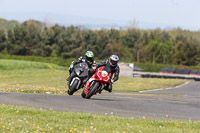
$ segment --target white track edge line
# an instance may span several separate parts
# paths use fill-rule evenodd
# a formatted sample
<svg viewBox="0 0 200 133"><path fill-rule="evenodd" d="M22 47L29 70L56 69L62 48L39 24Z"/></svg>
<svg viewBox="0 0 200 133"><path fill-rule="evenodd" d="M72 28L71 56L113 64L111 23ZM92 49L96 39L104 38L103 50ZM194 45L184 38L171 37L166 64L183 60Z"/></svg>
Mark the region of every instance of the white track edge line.
<svg viewBox="0 0 200 133"><path fill-rule="evenodd" d="M191 83L189 81L185 83L174 87L172 88L164 88L152 90L139 91L139 93L152 92L156 91L165 90L175 89L183 86L189 84L187 83Z"/></svg>

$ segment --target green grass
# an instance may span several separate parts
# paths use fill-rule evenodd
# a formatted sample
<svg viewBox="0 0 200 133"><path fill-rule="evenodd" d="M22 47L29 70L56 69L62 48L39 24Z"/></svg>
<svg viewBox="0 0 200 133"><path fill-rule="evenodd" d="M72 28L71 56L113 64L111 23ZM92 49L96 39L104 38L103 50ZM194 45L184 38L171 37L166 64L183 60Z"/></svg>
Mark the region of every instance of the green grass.
<svg viewBox="0 0 200 133"><path fill-rule="evenodd" d="M27 69L31 71L33 69L43 69L58 70L67 70L65 69L67 68L56 65L47 63L43 63L30 61L24 61L14 60L0 59L0 71L5 70L3 71L13 70L11 71L18 70L27 70Z"/></svg>
<svg viewBox="0 0 200 133"><path fill-rule="evenodd" d="M0 91L5 92L11 92L36 93L59 94L67 94L67 84L66 79L68 76L68 71L66 67L56 66L58 65L44 63L27 61L9 60L0 60ZM125 77L120 77L118 81L117 82L113 84L113 91L130 92L136 92L144 90L154 89L165 88L176 86L184 83L188 81L186 80L172 79L152 79ZM79 93L83 90L80 90L80 91L76 93Z"/></svg>
<svg viewBox="0 0 200 133"><path fill-rule="evenodd" d="M49 132L56 133L74 133L78 132L87 133L94 133L92 132L99 133L189 133L200 132L200 123L198 122L187 121L165 120L133 118L123 117L119 117L107 115L100 115L85 113L75 113L54 111L37 109L32 108L28 107L22 107L0 104L0 132L12 132L16 133L21 132L30 132L45 133Z"/></svg>
<svg viewBox="0 0 200 133"><path fill-rule="evenodd" d="M0 52L0 59L8 59L19 60L30 61L34 61L47 63L51 63L56 64L60 66L62 66L69 67L72 61L76 59L75 58L71 58L67 59L59 57L49 57L33 56L21 56L17 55L1 54Z"/></svg>
<svg viewBox="0 0 200 133"><path fill-rule="evenodd" d="M61 67L53 64L49 64L36 62L27 61L7 60L0 60L0 91L7 92L18 92L35 93L39 93L60 94L66 94L67 89L66 88L66 79L68 75L68 71L65 67Z"/></svg>
<svg viewBox="0 0 200 133"><path fill-rule="evenodd" d="M124 77L120 77L119 81L118 81L112 85L115 91L128 92L137 92L141 91L157 89L164 88L174 87L182 84L189 81L190 80L176 79L167 79L151 78L140 78Z"/></svg>

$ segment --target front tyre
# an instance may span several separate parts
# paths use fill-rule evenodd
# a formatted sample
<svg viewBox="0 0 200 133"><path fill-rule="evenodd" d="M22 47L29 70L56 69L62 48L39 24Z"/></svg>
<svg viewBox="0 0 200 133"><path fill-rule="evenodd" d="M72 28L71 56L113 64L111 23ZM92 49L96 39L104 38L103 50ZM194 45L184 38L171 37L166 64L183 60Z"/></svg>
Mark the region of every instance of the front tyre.
<svg viewBox="0 0 200 133"><path fill-rule="evenodd" d="M78 82L78 79L75 79L71 87L69 84L69 88L68 93L69 95L73 95L74 92L77 91L76 88L78 84L79 80Z"/></svg>
<svg viewBox="0 0 200 133"><path fill-rule="evenodd" d="M84 89L81 95L83 98L86 98L86 95Z"/></svg>
<svg viewBox="0 0 200 133"><path fill-rule="evenodd" d="M89 88L88 93L85 98L89 99L95 94L97 89L98 89L99 85L99 82L95 82L94 85Z"/></svg>

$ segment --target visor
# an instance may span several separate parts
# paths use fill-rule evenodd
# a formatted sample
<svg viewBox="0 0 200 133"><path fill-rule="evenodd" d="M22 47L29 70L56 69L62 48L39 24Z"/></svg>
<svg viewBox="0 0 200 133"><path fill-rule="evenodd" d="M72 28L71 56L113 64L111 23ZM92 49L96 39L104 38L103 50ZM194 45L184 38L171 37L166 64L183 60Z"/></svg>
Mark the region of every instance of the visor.
<svg viewBox="0 0 200 133"><path fill-rule="evenodd" d="M115 61L111 60L111 64L115 66L117 63L117 61Z"/></svg>
<svg viewBox="0 0 200 133"><path fill-rule="evenodd" d="M93 58L91 57L86 57L87 60L91 62L93 61Z"/></svg>

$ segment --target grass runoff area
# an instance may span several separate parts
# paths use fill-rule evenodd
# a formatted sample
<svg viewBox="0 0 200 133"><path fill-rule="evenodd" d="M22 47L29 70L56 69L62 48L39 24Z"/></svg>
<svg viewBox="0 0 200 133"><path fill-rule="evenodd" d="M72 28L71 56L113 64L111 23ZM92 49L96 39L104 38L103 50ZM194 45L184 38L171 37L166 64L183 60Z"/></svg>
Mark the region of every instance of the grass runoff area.
<svg viewBox="0 0 200 133"><path fill-rule="evenodd" d="M104 132L118 133L139 132L151 133L160 132L158 133L167 132L169 133L174 132L187 132L185 133L200 132L200 123L198 122L185 121L167 120L150 119L119 117L114 116L98 115L87 113L75 113L63 112L48 110L44 110L36 109L28 107L22 107L10 105L0 104L0 132L39 132L43 133L48 132L75 132L90 133L95 132L99 133ZM10 60L0 59L0 92L36 93L53 94L63 95L67 95L67 84L66 79L68 76L68 70L66 67L62 67L52 64L43 63L27 61ZM132 92L136 92L144 90L152 89L165 88L171 87L185 83L188 80L168 79L152 79L134 78L130 78L120 77L120 79L115 83L113 87L113 91ZM81 91L76 93L80 93Z"/></svg>
<svg viewBox="0 0 200 133"><path fill-rule="evenodd" d="M200 130L200 124L197 122L188 121L164 120L135 118L121 117L107 115L107 116L103 115L99 115L87 113L75 113L63 112L48 110L44 110L36 109L28 107L22 107L0 104L0 131L1 133L5 132L6 133L10 132L17 133L27 132L46 133L50 132L55 133L194 133L194 132L198 133Z"/></svg>

